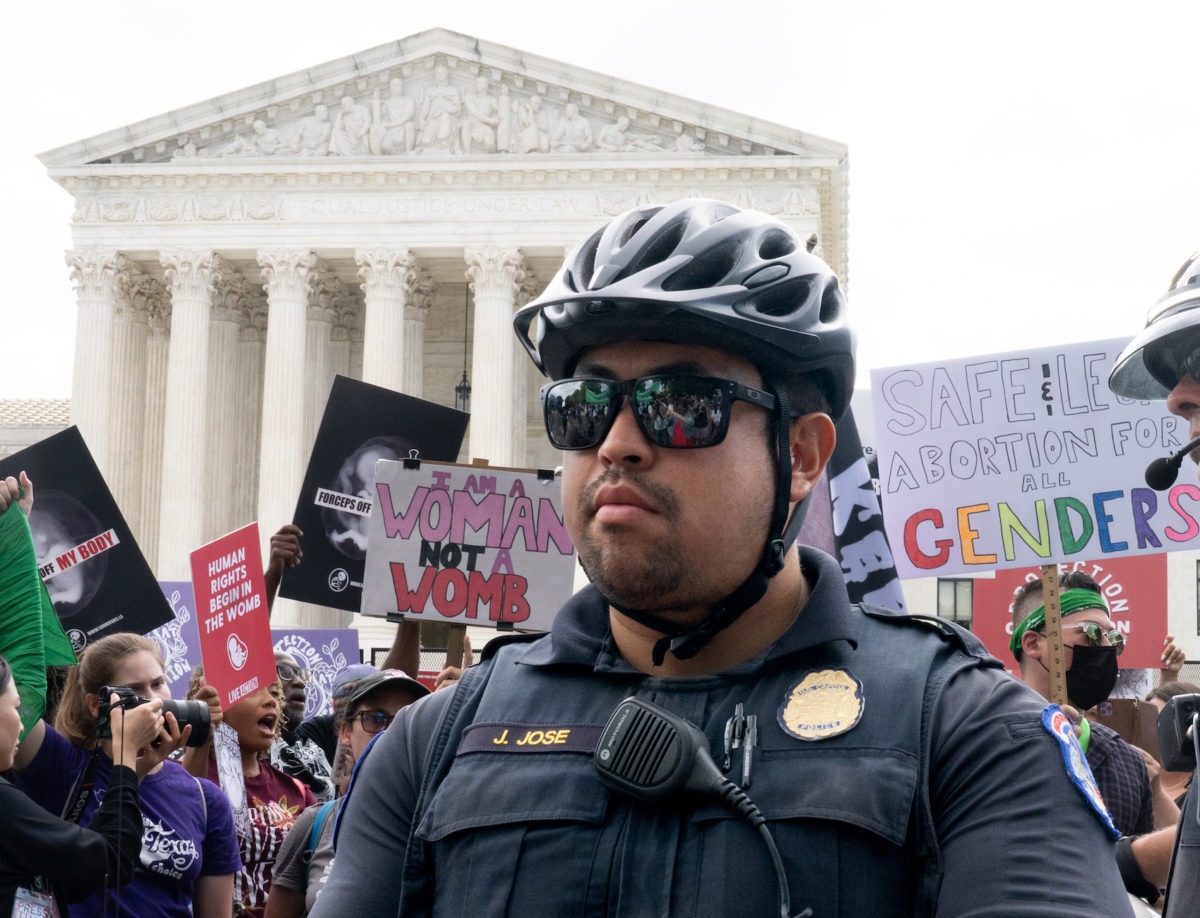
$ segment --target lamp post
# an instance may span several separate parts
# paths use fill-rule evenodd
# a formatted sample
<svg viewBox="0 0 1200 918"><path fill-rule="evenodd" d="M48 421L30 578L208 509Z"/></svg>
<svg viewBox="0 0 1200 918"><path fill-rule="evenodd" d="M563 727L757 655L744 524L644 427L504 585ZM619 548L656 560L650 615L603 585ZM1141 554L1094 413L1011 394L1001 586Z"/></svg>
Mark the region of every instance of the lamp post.
<svg viewBox="0 0 1200 918"><path fill-rule="evenodd" d="M461 379L455 387L455 406L458 410L469 413L471 387L467 371L468 349L469 315L469 295L470 285L468 284L464 293L464 331L463 354L463 369Z"/></svg>

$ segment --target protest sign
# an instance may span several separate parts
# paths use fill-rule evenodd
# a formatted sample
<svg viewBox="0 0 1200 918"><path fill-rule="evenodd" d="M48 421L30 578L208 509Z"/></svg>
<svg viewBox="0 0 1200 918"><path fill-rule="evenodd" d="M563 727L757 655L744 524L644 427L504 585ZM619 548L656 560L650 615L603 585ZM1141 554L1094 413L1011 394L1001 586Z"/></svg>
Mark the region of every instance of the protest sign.
<svg viewBox="0 0 1200 918"><path fill-rule="evenodd" d="M24 469L33 485L35 501L29 519L39 571L63 627L77 653L97 638L116 632L135 632L143 635L171 618L171 610L77 428L71 427L0 461L0 477L16 476Z"/></svg>
<svg viewBox="0 0 1200 918"><path fill-rule="evenodd" d="M1148 462L1178 449L1187 439L1187 422L1168 414L1164 403L1133 402L1116 396L1106 387L1107 374L1126 341L1120 339L872 371L872 386L885 524L901 577L943 576L1084 559L1104 559L1200 547L1200 487L1189 481L1160 494L1146 486L1144 475Z"/></svg>
<svg viewBox="0 0 1200 918"><path fill-rule="evenodd" d="M450 462L457 458L470 415L444 406L338 375L332 384L292 521L304 532L300 540L304 563L285 569L277 595L352 612L359 612L376 460L403 459L415 449L421 459Z"/></svg>
<svg viewBox="0 0 1200 918"><path fill-rule="evenodd" d="M328 712L332 694L332 687L337 674L349 664L359 662L358 631L354 629L297 629L273 628L270 633L274 650L290 653L311 674L306 690L306 717ZM164 660L164 670L172 698L185 698L192 669L202 661L192 585L189 581L160 581L159 585L173 610L174 618L148 634L158 644Z"/></svg>
<svg viewBox="0 0 1200 918"><path fill-rule="evenodd" d="M548 630L559 607L572 592L575 553L561 513L561 479L540 473L434 463L379 462L377 470L361 613L526 630Z"/></svg>
<svg viewBox="0 0 1200 918"><path fill-rule="evenodd" d="M257 523L251 523L192 552L190 557L197 616L197 625L206 682L217 689L223 710L276 680Z"/></svg>
<svg viewBox="0 0 1200 918"><path fill-rule="evenodd" d="M1079 560L1058 566L1060 571L1078 570L1092 576L1108 603L1110 617L1128 641L1118 661L1122 669L1158 668L1167 624L1166 555L1159 554L1091 561ZM1040 566L999 570L994 577L975 579L974 584L972 630L1012 674L1019 675L1019 668L1008 646L1013 629L1010 607L1014 592L1024 581L1041 578ZM1071 620L1069 616L1063 622L1068 625Z"/></svg>

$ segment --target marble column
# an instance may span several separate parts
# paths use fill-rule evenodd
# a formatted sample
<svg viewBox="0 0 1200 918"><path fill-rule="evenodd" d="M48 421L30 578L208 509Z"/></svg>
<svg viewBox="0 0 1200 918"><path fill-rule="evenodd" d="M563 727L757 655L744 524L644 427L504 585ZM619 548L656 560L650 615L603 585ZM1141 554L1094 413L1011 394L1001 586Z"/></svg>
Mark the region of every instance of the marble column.
<svg viewBox="0 0 1200 918"><path fill-rule="evenodd" d="M146 351L144 426L140 517L142 528L139 542L151 570L158 570L159 533L163 451L163 432L166 398L166 384L169 346L171 303L165 289L158 300L150 302L147 315L148 335Z"/></svg>
<svg viewBox="0 0 1200 918"><path fill-rule="evenodd" d="M480 251L465 252L468 268L466 275L474 292L475 309L472 369L471 421L469 436L469 459L484 458L494 465L511 466L515 464L512 416L514 401L514 357L512 319L517 293L525 273L525 255L518 249L501 251L494 246Z"/></svg>
<svg viewBox="0 0 1200 918"><path fill-rule="evenodd" d="M354 378L351 353L353 333L359 321L359 305L350 295L340 303L336 311L331 334L330 356L332 373L336 375L340 375Z"/></svg>
<svg viewBox="0 0 1200 918"><path fill-rule="evenodd" d="M264 356L267 321L267 304L260 285L254 285L253 294L242 300L241 319L235 364L236 387L243 405L238 421L238 435L233 458L234 512L238 527L257 519L258 479L260 452L259 433L261 425Z"/></svg>
<svg viewBox="0 0 1200 918"><path fill-rule="evenodd" d="M346 296L345 285L323 264L310 277L310 295L307 313L305 366L307 379L306 400L306 423L304 433L304 444L306 460L311 451L327 402L334 375L331 351L333 322L336 315L336 304Z"/></svg>
<svg viewBox="0 0 1200 918"><path fill-rule="evenodd" d="M400 392L423 398L424 378L425 327L429 311L436 296L436 283L431 274L421 274L414 285L404 306L403 353L402 361L403 375Z"/></svg>
<svg viewBox="0 0 1200 918"><path fill-rule="evenodd" d="M406 375L404 361L405 308L419 274L419 262L411 251L376 249L356 251L355 256L365 298L365 310L362 379L366 382L399 391L408 391L403 388Z"/></svg>
<svg viewBox="0 0 1200 918"><path fill-rule="evenodd" d="M66 260L76 290L77 308L76 342L73 368L71 406L72 421L79 429L96 463L106 478L111 472L108 420L112 370L112 347L118 287L128 276L129 269L126 257L114 251L87 250L67 253Z"/></svg>
<svg viewBox="0 0 1200 918"><path fill-rule="evenodd" d="M258 519L265 563L268 556L270 535L282 524L292 519L308 456L303 442L306 414L306 369L304 363L307 329L308 275L316 263L316 256L309 250L259 251L258 258L268 298L268 320L265 350L259 471ZM294 604L282 600L276 603L274 619L277 626L295 622Z"/></svg>
<svg viewBox="0 0 1200 918"><path fill-rule="evenodd" d="M161 283L153 277L142 274L131 274L118 295L112 350L113 373L111 379L108 431L111 470L106 477L109 487L124 518L140 545L145 545L145 533L142 524L142 468L145 444L147 345L150 332L148 322L152 303L156 304L166 295Z"/></svg>
<svg viewBox="0 0 1200 918"><path fill-rule="evenodd" d="M246 389L240 389L236 371L240 331L243 320L242 299L254 293L254 286L223 259L215 265L221 279L215 288L209 327L207 432L209 477L217 484L208 491L205 507L204 541L209 541L232 531L251 519L239 519L234 511L235 493L232 482L242 471L233 462L238 443L246 434L241 423L249 402Z"/></svg>
<svg viewBox="0 0 1200 918"><path fill-rule="evenodd" d="M529 466L529 416L531 363L526 352L514 334L510 334L514 362L513 383L513 404L515 408L512 418L513 432L513 464L524 469ZM542 284L532 269L527 268L518 285L514 307L519 309L525 305L540 291Z"/></svg>
<svg viewBox="0 0 1200 918"><path fill-rule="evenodd" d="M158 577L170 580L190 579L190 552L204 544L205 507L214 484L209 482L206 468L209 365L209 330L213 285L218 278L212 251L162 252L160 258L171 291L172 313L166 384L166 409L163 424L162 484L160 511Z"/></svg>

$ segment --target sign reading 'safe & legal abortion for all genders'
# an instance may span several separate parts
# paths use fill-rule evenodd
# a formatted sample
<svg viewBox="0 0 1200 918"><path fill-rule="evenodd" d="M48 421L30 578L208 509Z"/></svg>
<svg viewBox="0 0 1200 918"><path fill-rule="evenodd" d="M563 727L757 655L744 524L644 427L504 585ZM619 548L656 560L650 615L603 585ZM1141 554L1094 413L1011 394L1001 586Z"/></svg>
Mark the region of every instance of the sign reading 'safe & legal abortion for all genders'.
<svg viewBox="0 0 1200 918"><path fill-rule="evenodd" d="M1163 402L1137 402L1116 396L1107 387L1108 374L1127 340L1118 339L872 371L872 388L885 525L901 577L926 577L1200 548L1200 490L1191 464L1172 487L1160 493L1145 485L1145 470L1150 461L1178 450L1188 439L1188 423L1168 413Z"/></svg>
<svg viewBox="0 0 1200 918"><path fill-rule="evenodd" d="M542 473L428 462L412 463L385 460L377 462L374 500L371 512L361 612L365 614L534 631L548 630L556 611L571 594L574 574L574 548L562 518L561 479Z"/></svg>

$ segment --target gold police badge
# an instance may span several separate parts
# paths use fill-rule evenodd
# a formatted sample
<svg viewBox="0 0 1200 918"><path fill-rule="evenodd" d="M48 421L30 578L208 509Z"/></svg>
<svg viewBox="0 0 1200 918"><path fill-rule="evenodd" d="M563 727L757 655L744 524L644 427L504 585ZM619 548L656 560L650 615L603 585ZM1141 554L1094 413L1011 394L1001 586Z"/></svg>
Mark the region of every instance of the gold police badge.
<svg viewBox="0 0 1200 918"><path fill-rule="evenodd" d="M790 687L778 712L778 722L787 733L801 740L810 741L825 739L845 733L855 727L861 718L864 705L862 685L854 676L844 669L811 670Z"/></svg>

